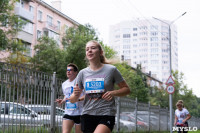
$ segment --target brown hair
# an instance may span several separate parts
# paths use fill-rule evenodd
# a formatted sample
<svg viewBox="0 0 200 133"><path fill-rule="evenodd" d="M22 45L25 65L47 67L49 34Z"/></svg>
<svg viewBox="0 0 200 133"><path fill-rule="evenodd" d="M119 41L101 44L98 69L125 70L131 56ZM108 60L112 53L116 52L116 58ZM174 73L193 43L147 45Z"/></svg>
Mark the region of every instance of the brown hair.
<svg viewBox="0 0 200 133"><path fill-rule="evenodd" d="M100 43L99 44L96 40L92 40L88 42L87 41L86 45L89 43L93 43L97 45L100 51L103 51L104 51ZM107 61L107 60L104 54L102 55L100 55L100 62L104 64L109 64ZM103 53L104 53L105 52L103 52Z"/></svg>
<svg viewBox="0 0 200 133"><path fill-rule="evenodd" d="M77 65L73 64L74 63L70 63L66 66L69 67L73 67L74 71L77 72L78 72L78 68Z"/></svg>

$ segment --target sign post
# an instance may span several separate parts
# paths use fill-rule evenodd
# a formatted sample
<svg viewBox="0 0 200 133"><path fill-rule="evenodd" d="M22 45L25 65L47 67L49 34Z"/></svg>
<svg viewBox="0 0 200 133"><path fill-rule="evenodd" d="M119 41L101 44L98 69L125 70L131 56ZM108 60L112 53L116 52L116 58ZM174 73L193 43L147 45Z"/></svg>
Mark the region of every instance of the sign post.
<svg viewBox="0 0 200 133"><path fill-rule="evenodd" d="M167 87L167 91L169 94L169 101L170 115L170 133L172 133L172 125L173 121L172 123L173 117L172 119L173 114L172 110L173 112L172 107L173 103L172 102L172 94L174 93L175 89L173 85L175 84L174 80L173 80L171 75L170 75L166 83Z"/></svg>

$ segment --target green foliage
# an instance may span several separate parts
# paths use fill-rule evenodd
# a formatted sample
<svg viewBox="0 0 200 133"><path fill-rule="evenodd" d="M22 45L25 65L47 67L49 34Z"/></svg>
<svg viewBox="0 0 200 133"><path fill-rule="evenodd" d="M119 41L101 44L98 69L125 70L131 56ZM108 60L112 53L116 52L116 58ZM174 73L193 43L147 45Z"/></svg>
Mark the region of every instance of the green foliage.
<svg viewBox="0 0 200 133"><path fill-rule="evenodd" d="M193 93L191 89L188 89L187 85L184 84L184 75L182 72L174 71L172 73L175 84L174 83L175 91L173 95L172 93L173 105L173 109L176 109L176 106L175 106L178 100L182 100L184 101L184 105L188 110L192 116L199 117L200 117L200 98L196 97ZM150 99L151 104L155 105L159 105L164 108L169 106L169 95L166 90L167 89L163 89L151 88Z"/></svg>
<svg viewBox="0 0 200 133"><path fill-rule="evenodd" d="M13 40L12 47L12 49L16 49L14 50L10 53L8 57L4 58L1 58L4 60L8 63L17 65L18 64L28 64L30 61L30 57L26 56L25 55L24 53L26 52L25 45L26 44L24 44L19 40Z"/></svg>
<svg viewBox="0 0 200 133"><path fill-rule="evenodd" d="M102 46L104 50L105 57L108 59L112 59L116 56L117 52L112 49L112 48L108 46L103 44L103 42L100 42L100 43Z"/></svg>
<svg viewBox="0 0 200 133"><path fill-rule="evenodd" d="M173 95L173 106L175 110L176 108L176 106L175 106L178 100L182 100L184 101L184 105L189 111L192 116L200 117L200 98L198 98L194 95L192 90L190 89L188 89L187 85L184 84L184 74L181 72L175 71L174 73L173 71L173 76L175 83L174 88L175 86L175 93Z"/></svg>
<svg viewBox="0 0 200 133"><path fill-rule="evenodd" d="M14 7L15 3L19 0L1 0L0 3L0 50L7 49L8 49L12 51L18 51L21 49L17 47L19 46L17 44L16 46L16 41L12 39L16 36L16 33L20 31L23 25L27 23L26 22L18 17L18 16L14 14L13 9L14 11Z"/></svg>
<svg viewBox="0 0 200 133"><path fill-rule="evenodd" d="M71 27L67 30L65 35L63 38L62 44L63 44L65 49L64 50L66 54L65 63L66 63L65 65L66 67L68 63L76 63L80 70L86 67L87 65L85 59L85 45L88 41L93 40L98 40L98 38L97 34L95 30L91 25L88 24L84 26L82 25L77 26L79 27Z"/></svg>
<svg viewBox="0 0 200 133"><path fill-rule="evenodd" d="M169 99L169 96L166 90L164 89L160 89L156 87L150 87L150 88L152 92L151 94L150 92L150 103L153 105L160 105L161 108L165 108L169 106L169 101L168 103Z"/></svg>
<svg viewBox="0 0 200 133"><path fill-rule="evenodd" d="M66 68L67 64L72 63L76 63L80 70L84 68L88 66L87 65L85 58L85 45L88 41L93 40L97 40L98 42L98 37L96 32L94 28L90 25L89 24L84 26L82 25L77 26L79 27L70 27L70 28L66 30L66 34L64 35L62 40L63 48L64 49L60 49L60 48L53 39L47 37L43 37L39 39L39 43L35 47L36 52L37 50L37 54L35 54L31 61L36 69L44 72L51 73L56 72L59 78L65 79L66 77ZM101 41L102 46L105 47L105 51L108 54L108 50L113 51L110 47L106 47ZM111 52L108 57L113 57L112 53L115 54L113 53L115 52Z"/></svg>
<svg viewBox="0 0 200 133"><path fill-rule="evenodd" d="M143 76L140 70L138 68L137 71L134 71L130 66L125 63L117 63L119 64L115 64L115 65L122 75L124 79L125 79L131 90L131 94L129 96L130 98L134 98L135 100L136 96L140 102L148 102L149 98L148 93L149 93L148 88L146 84L146 82L144 82Z"/></svg>
<svg viewBox="0 0 200 133"><path fill-rule="evenodd" d="M35 69L44 72L51 73L56 72L59 77L64 73L65 75L65 70L62 69L64 64L64 59L66 55L63 50L60 49L55 40L52 39L44 36L45 37L40 38L39 40L39 44L34 47L36 48L34 48L37 52L31 60L31 61L33 64Z"/></svg>

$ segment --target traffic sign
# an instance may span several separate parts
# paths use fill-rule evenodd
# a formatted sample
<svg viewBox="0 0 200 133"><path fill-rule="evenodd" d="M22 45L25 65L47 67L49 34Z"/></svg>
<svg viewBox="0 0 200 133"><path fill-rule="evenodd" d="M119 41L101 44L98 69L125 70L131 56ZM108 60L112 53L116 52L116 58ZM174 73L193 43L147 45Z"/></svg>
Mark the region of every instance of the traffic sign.
<svg viewBox="0 0 200 133"><path fill-rule="evenodd" d="M175 84L174 80L172 79L171 75L170 75L166 83L166 85L171 85Z"/></svg>
<svg viewBox="0 0 200 133"><path fill-rule="evenodd" d="M174 86L173 85L169 85L168 87L167 85L167 91L169 94L173 94L175 90Z"/></svg>

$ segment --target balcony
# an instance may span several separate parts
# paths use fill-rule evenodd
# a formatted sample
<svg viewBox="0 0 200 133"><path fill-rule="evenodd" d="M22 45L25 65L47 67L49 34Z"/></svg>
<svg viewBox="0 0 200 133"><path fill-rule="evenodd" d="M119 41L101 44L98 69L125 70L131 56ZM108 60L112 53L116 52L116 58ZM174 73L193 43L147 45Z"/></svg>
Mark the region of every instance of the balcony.
<svg viewBox="0 0 200 133"><path fill-rule="evenodd" d="M59 27L53 24L46 21L43 22L43 27L44 31L52 30L53 31L57 33L58 35L60 30Z"/></svg>
<svg viewBox="0 0 200 133"><path fill-rule="evenodd" d="M27 33L29 32L21 31L19 32L18 33L17 38L29 43L32 43L33 38L33 34Z"/></svg>
<svg viewBox="0 0 200 133"><path fill-rule="evenodd" d="M32 22L33 22L34 17L33 13L32 13L25 9L21 7L19 3L17 3L15 7L15 11L14 9L15 14L19 16Z"/></svg>

